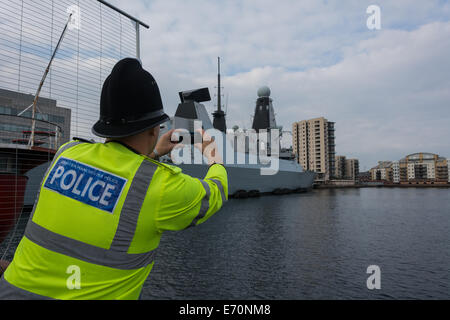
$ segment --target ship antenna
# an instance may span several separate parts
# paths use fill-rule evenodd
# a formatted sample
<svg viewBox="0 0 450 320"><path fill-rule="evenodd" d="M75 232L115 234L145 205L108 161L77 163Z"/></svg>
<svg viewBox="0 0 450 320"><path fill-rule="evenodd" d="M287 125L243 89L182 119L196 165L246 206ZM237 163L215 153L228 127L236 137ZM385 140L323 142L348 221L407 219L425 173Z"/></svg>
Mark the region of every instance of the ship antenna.
<svg viewBox="0 0 450 320"><path fill-rule="evenodd" d="M219 112L222 111L221 108L222 107L221 102L221 78L220 61L220 57L218 57L218 110Z"/></svg>
<svg viewBox="0 0 450 320"><path fill-rule="evenodd" d="M227 95L225 107L225 113L226 115L228 111L229 99L229 93L227 93Z"/></svg>
<svg viewBox="0 0 450 320"><path fill-rule="evenodd" d="M215 129L216 129L225 133L227 129L226 124L225 113L222 109L221 84L221 76L220 61L220 57L218 57L218 94L217 92L218 98L218 109L213 113L214 121L213 125Z"/></svg>

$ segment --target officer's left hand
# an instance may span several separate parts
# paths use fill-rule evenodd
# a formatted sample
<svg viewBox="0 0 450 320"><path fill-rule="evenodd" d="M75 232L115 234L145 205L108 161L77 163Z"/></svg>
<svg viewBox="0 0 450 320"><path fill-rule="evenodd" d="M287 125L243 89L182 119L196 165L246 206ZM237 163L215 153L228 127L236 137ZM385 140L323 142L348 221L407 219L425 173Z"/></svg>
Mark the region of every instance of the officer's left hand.
<svg viewBox="0 0 450 320"><path fill-rule="evenodd" d="M176 130L172 130L161 136L155 148L159 155L162 156L169 154L171 151L179 145L179 143L176 143L172 142L172 136L175 131Z"/></svg>

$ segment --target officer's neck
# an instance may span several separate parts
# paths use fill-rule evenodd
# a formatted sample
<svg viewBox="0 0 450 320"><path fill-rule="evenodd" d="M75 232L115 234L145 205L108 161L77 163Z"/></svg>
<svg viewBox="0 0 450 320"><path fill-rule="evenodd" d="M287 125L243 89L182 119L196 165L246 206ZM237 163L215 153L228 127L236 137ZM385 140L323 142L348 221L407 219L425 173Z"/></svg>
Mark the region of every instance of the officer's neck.
<svg viewBox="0 0 450 320"><path fill-rule="evenodd" d="M143 133L129 137L114 139L107 139L105 143L114 142L118 142L129 148L131 150L137 153L142 155L149 156L153 151L156 145L157 140L157 136L152 135L147 132Z"/></svg>

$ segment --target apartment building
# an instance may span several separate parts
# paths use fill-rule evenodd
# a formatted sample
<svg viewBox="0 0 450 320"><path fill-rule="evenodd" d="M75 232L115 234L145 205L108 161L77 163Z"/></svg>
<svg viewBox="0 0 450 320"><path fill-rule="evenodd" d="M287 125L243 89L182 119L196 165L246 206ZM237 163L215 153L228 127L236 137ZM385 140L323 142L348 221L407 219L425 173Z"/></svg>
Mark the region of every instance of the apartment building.
<svg viewBox="0 0 450 320"><path fill-rule="evenodd" d="M400 175L400 166L399 161L395 161L393 162L392 163L392 181L395 183L400 183L401 180Z"/></svg>
<svg viewBox="0 0 450 320"><path fill-rule="evenodd" d="M352 180L357 180L359 175L359 160L357 159L347 159L346 156L336 156L335 159L335 172L334 177L335 179Z"/></svg>
<svg viewBox="0 0 450 320"><path fill-rule="evenodd" d="M372 181L393 181L393 171L392 166L393 162L391 161L379 161L378 165L370 170L371 177Z"/></svg>
<svg viewBox="0 0 450 320"><path fill-rule="evenodd" d="M375 167L370 170L372 180L378 181L383 180L395 183L424 183L428 182L437 183L446 183L450 182L450 168L449 159L443 158L436 154L428 153L414 153L398 161L382 161Z"/></svg>
<svg viewBox="0 0 450 320"><path fill-rule="evenodd" d="M334 177L337 179L345 179L346 175L346 156L339 156L339 155L335 157L335 170Z"/></svg>
<svg viewBox="0 0 450 320"><path fill-rule="evenodd" d="M345 175L346 173L346 178L350 180L357 180L357 178L359 174L359 160L357 159L347 159L346 162L346 168Z"/></svg>
<svg viewBox="0 0 450 320"><path fill-rule="evenodd" d="M298 157L298 161L306 171L313 171L318 173L318 181L328 181L334 176L335 170L335 123L329 121L323 117L309 120L304 120L293 124L293 140L294 152Z"/></svg>
<svg viewBox="0 0 450 320"><path fill-rule="evenodd" d="M450 184L450 158L448 158L447 161L447 165L448 171L447 169L448 175L448 181Z"/></svg>

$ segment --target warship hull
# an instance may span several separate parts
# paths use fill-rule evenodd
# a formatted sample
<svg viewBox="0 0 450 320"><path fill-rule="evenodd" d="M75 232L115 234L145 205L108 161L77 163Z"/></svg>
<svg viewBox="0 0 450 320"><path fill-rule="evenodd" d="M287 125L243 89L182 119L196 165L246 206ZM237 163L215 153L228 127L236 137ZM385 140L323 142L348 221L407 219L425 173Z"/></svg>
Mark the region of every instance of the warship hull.
<svg viewBox="0 0 450 320"><path fill-rule="evenodd" d="M261 175L260 168L256 168L247 166L231 165L225 165L228 174L229 190L229 195L233 197L244 193L257 192L256 194L275 193L281 193L300 192L310 190L313 184L315 176L315 172L303 172L292 170L286 170L282 168L284 164L281 159L280 164L280 170L274 175L269 176ZM205 165L181 164L180 167L184 173L197 178L202 179L206 176L209 167Z"/></svg>

